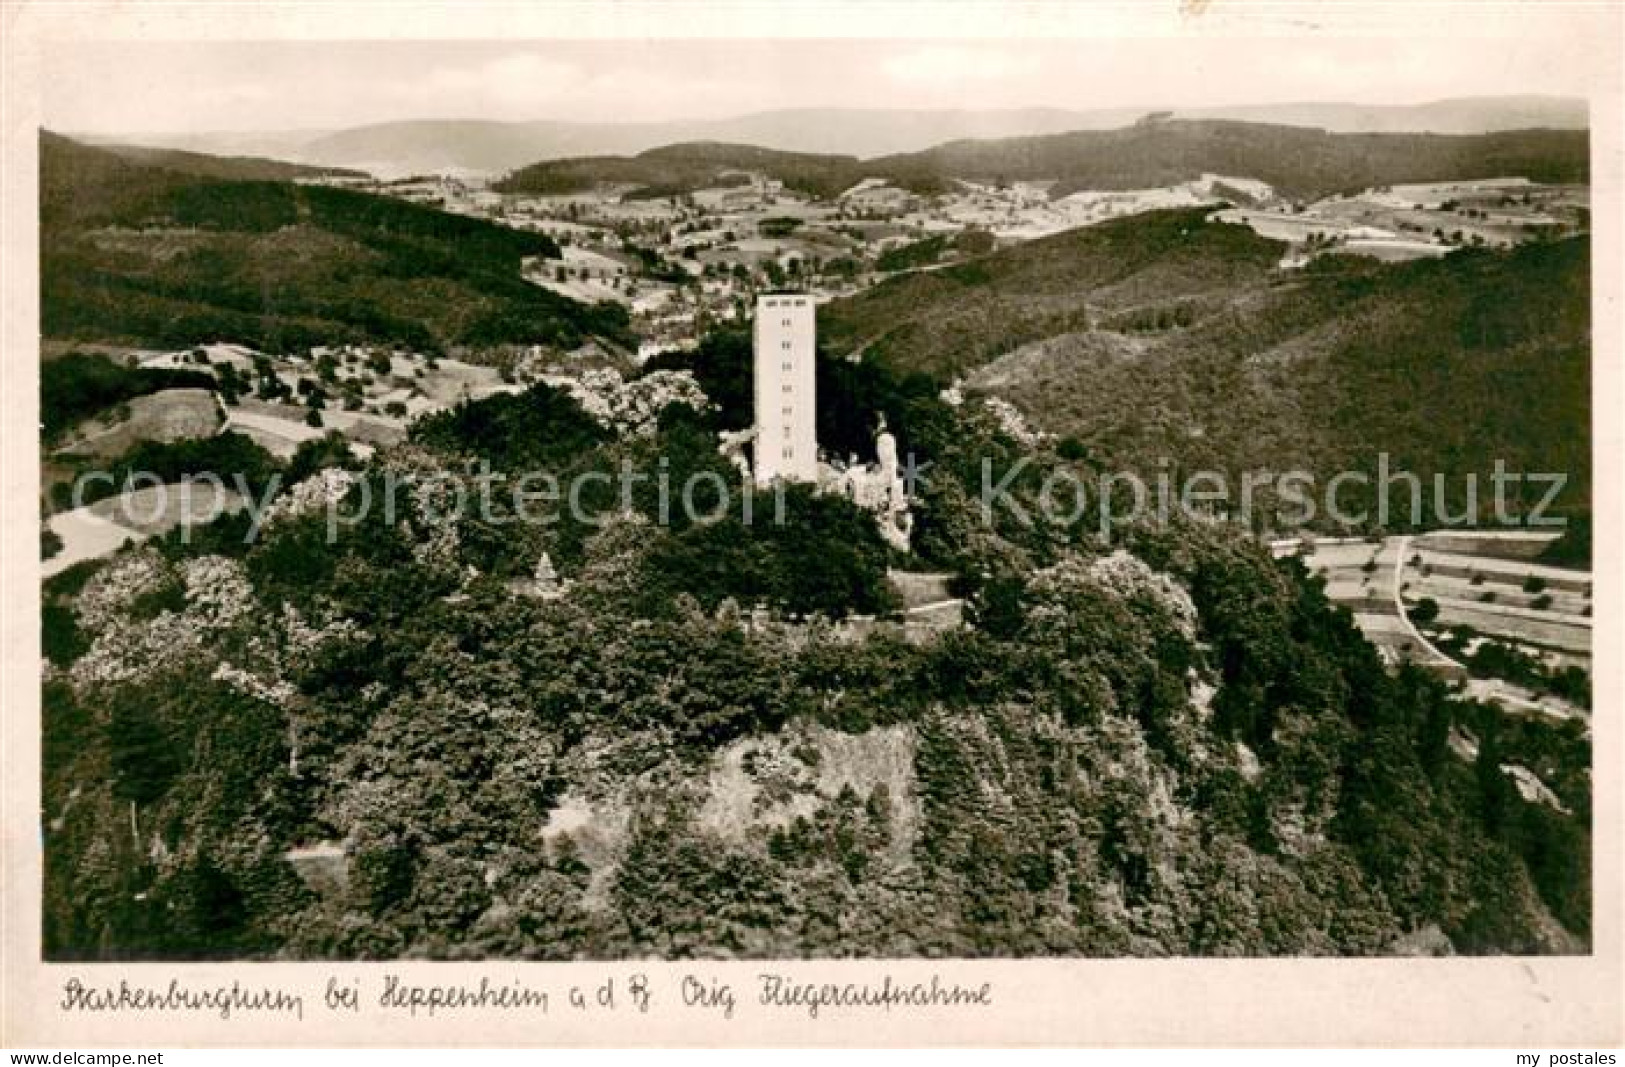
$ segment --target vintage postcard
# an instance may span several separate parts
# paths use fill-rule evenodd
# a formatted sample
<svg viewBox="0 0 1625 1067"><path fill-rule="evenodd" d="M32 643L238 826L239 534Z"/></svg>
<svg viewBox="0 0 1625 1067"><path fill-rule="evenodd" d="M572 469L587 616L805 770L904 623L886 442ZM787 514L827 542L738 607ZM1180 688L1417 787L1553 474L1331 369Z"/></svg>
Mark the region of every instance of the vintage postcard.
<svg viewBox="0 0 1625 1067"><path fill-rule="evenodd" d="M9 5L4 9L5 607L3 1042L33 1048L340 1045L1430 1045L1605 1049L1621 1042L1620 787L1620 567L1603 539L1619 522L1621 73L1619 4L1185 3L1171 4Z"/></svg>

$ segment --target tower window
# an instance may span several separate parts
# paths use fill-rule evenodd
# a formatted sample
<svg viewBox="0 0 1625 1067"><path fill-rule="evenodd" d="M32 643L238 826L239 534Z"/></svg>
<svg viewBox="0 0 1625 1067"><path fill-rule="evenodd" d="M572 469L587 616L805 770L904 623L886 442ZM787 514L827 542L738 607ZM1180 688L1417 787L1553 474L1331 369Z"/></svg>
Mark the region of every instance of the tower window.
<svg viewBox="0 0 1625 1067"><path fill-rule="evenodd" d="M789 447L785 447L782 451L782 458L786 460L793 459L793 448Z"/></svg>

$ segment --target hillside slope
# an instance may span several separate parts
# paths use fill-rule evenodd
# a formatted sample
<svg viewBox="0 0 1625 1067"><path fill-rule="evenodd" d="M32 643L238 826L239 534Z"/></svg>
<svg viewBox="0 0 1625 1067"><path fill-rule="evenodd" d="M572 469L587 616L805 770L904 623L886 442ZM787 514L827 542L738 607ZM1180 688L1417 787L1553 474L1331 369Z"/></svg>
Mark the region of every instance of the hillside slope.
<svg viewBox="0 0 1625 1067"><path fill-rule="evenodd" d="M613 307L588 307L533 286L519 275L523 257L559 255L550 238L406 203L346 190L280 181L228 181L151 166L43 132L40 143L42 328L47 337L173 347L208 341L235 341L273 352L321 343L369 341L404 345L428 352L509 342L573 345L589 334L618 338L624 333L625 313Z"/></svg>
<svg viewBox="0 0 1625 1067"><path fill-rule="evenodd" d="M987 141L960 141L916 153L868 160L866 170L900 179L922 180L927 176L998 180L1060 179L1051 194L1058 197L1080 189L1121 189L1166 186L1213 173L1259 178L1285 195L1308 199L1404 182L1516 176L1544 182L1585 182L1588 174L1589 138L1584 131L1533 130L1454 136L1428 134L1336 134L1310 128L1214 120L1142 121L1126 128Z"/></svg>
<svg viewBox="0 0 1625 1067"><path fill-rule="evenodd" d="M743 172L760 172L785 183L787 187L818 197L830 197L853 184L862 176L857 158L782 152L746 145L706 143L687 143L659 147L632 157L609 156L558 160L533 164L518 171L493 187L507 193L550 194L577 192L599 184L631 183L643 187L640 195L675 195L710 186L730 184Z"/></svg>
<svg viewBox="0 0 1625 1067"><path fill-rule="evenodd" d="M903 276L827 307L820 322L832 352L859 352L903 371L924 371L1011 399L1041 428L1074 438L1080 452L1102 467L1154 472L1166 462L1185 470L1307 470L1326 477L1344 468L1372 472L1385 452L1391 469L1446 475L1455 488L1469 471L1486 480L1499 459L1511 470L1566 472L1565 506L1582 509L1589 498L1589 268L1585 237L1506 252L1472 251L1401 266L1333 256L1302 273L1277 273L1280 246L1239 227L1208 221L1196 210L1153 213L1058 235L949 269Z"/></svg>

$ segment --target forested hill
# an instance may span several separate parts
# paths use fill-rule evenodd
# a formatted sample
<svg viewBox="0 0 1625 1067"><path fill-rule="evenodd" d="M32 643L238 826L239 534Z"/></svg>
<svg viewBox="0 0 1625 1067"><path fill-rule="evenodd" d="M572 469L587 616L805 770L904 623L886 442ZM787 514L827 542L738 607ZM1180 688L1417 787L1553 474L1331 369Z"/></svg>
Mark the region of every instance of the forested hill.
<svg viewBox="0 0 1625 1067"><path fill-rule="evenodd" d="M1584 952L1590 933L1590 748L1582 722L1515 718L1455 697L1422 673L1389 674L1348 617L1296 564L1277 564L1246 532L1211 523L1141 524L1104 547L1090 518L1066 531L980 510L981 463L1033 465L1009 490L1028 514L1068 460L1055 446L1019 444L985 403L947 404L928 382L832 360L819 390L853 433L885 416L931 465L908 567L949 572L969 599L966 627L904 640L897 622L852 634L828 619L898 609L874 519L843 497L789 489L783 526L734 505L705 523L666 513L655 480L732 479L714 437L738 399L667 404L657 425L622 426L547 385L467 403L416 423L410 444L360 463L318 440L287 463L274 515L250 544L246 514L67 570L44 587L43 812L46 958L605 958L1283 955ZM583 503L610 521L512 522L508 491L538 469L594 474ZM458 515L421 491L386 514L384 485L417 478L477 500L475 457L491 461L493 514ZM715 336L690 357L701 381L724 386L750 351L745 333ZM320 501L348 483L351 516L330 537ZM1538 776L1552 796L1522 796L1509 768ZM643 471L624 504L613 471ZM624 386L660 390L670 368Z"/></svg>
<svg viewBox="0 0 1625 1067"><path fill-rule="evenodd" d="M281 181L227 180L155 166L43 132L40 143L42 330L49 337L170 347L222 339L274 352L313 344L370 341L398 344L429 352L509 342L573 346L589 335L625 340L626 315L619 307L583 305L524 282L519 267L526 256L557 257L559 248L548 237L360 192Z"/></svg>
<svg viewBox="0 0 1625 1067"><path fill-rule="evenodd" d="M278 181L333 177L366 178L366 172L338 167L314 166L255 156L220 156L168 148L112 143L95 146L102 150L143 166L157 167L185 174L232 180L263 180Z"/></svg>
<svg viewBox="0 0 1625 1067"><path fill-rule="evenodd" d="M918 152L860 160L850 156L793 153L748 146L702 143L676 144L629 157L599 156L543 161L518 170L496 188L511 193L556 194L580 191L598 184L630 183L641 187L640 196L668 196L722 184L743 170L763 173L802 193L826 199L866 177L882 178L925 195L946 190L955 179L984 181L1055 180L1052 197L1083 189L1130 189L1171 185L1213 173L1261 179L1286 196L1309 199L1396 183L1518 176L1541 182L1584 183L1589 177L1589 135L1583 130L1530 130L1466 135L1333 133L1305 127L1216 120L1143 121L1123 128L1002 139L956 141Z"/></svg>
<svg viewBox="0 0 1625 1067"><path fill-rule="evenodd" d="M1015 402L1041 428L1071 439L1079 454L1104 467L1154 472L1165 459L1186 470L1370 470L1385 451L1394 469L1487 477L1496 460L1523 471L1563 471L1570 476L1564 506L1583 510L1589 499L1589 247L1585 236L1508 251L1474 250L1407 264L1386 264L1351 256L1325 256L1304 272L1277 271L1284 246L1196 210L1155 212L1070 231L941 270L899 276L824 309L820 324L831 350L967 383Z"/></svg>
<svg viewBox="0 0 1625 1067"><path fill-rule="evenodd" d="M1180 183L1210 172L1264 180L1284 195L1308 199L1397 183L1516 176L1544 182L1586 182L1589 171L1589 137L1586 131L1531 130L1471 135L1401 134L1338 134L1302 127L1226 121L1147 120L1121 129L983 141L960 141L915 153L868 160L865 171L909 181L928 177L1003 180L1059 179L1053 197L1081 189L1147 188Z"/></svg>

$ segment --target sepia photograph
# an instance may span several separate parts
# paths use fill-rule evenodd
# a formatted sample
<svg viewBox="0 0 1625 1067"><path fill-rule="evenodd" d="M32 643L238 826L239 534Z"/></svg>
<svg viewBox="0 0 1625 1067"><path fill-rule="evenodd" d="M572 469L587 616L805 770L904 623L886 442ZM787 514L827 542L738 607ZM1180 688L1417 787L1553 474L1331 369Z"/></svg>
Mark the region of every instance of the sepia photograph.
<svg viewBox="0 0 1625 1067"><path fill-rule="evenodd" d="M964 36L589 36L39 35L38 125L6 124L8 166L27 151L37 234L37 454L11 457L37 485L38 557L6 572L40 642L9 682L39 696L36 764L39 913L24 918L62 1012L220 1006L164 977L138 989L126 964L1576 958L1616 952L1618 896L1599 900L1594 733L1595 555L1593 210L1620 163L1596 143L1618 42L1492 32L1449 49L1434 35L1197 33L1224 4L1165 5L1190 32L1076 39ZM767 965L746 968L752 1003L798 1011L973 1009L995 994L952 971L809 986ZM436 1010L544 995L478 979L384 1005ZM721 995L685 978L685 1004Z"/></svg>

